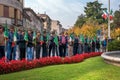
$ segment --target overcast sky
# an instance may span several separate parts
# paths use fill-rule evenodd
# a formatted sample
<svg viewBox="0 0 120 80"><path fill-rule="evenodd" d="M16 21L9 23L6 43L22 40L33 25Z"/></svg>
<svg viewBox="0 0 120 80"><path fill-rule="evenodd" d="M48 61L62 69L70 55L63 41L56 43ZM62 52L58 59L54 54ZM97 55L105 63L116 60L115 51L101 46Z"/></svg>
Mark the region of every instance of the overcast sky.
<svg viewBox="0 0 120 80"><path fill-rule="evenodd" d="M91 1L92 2L96 0L25 0L25 7L29 7L33 9L37 14L38 12L42 14L46 12L46 14L50 16L51 19L55 20L59 20L65 29L66 28L70 28L68 27L74 25L75 22L78 16L82 13L84 13L84 8L86 5L86 3ZM120 0L111 0L111 9L116 10L120 9L119 8ZM97 0L105 5L102 6L104 7L108 7L108 0Z"/></svg>

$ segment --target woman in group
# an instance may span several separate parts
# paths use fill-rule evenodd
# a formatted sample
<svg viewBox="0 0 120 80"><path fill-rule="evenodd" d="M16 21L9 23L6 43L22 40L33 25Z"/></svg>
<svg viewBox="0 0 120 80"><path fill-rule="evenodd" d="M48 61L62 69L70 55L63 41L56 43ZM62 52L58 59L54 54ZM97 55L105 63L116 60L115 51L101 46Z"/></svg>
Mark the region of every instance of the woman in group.
<svg viewBox="0 0 120 80"><path fill-rule="evenodd" d="M73 41L71 37L70 37L68 41L68 55L69 57L73 56Z"/></svg>

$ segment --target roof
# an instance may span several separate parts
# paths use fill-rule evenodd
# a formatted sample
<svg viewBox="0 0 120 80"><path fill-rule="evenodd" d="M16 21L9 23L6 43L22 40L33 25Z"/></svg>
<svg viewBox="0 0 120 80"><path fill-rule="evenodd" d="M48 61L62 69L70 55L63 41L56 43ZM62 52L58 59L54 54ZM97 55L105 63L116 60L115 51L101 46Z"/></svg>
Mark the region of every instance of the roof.
<svg viewBox="0 0 120 80"><path fill-rule="evenodd" d="M44 20L44 17L49 19L50 20L51 20L49 16L46 14L39 14L38 12L37 16Z"/></svg>
<svg viewBox="0 0 120 80"><path fill-rule="evenodd" d="M30 11L36 18L42 22L41 18L37 16L37 14L30 8L26 8L22 9L26 12L26 11Z"/></svg>
<svg viewBox="0 0 120 80"><path fill-rule="evenodd" d="M27 12L23 10L23 17L29 19L27 20L31 21L30 16L26 13Z"/></svg>

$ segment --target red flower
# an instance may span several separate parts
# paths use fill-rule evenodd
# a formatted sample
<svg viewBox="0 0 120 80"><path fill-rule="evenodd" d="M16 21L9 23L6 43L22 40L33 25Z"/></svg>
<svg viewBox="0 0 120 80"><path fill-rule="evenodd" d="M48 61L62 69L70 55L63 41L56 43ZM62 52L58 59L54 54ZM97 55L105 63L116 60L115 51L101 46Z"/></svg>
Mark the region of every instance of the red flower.
<svg viewBox="0 0 120 80"><path fill-rule="evenodd" d="M4 56L1 60L0 58L0 74L2 74L14 72L24 70L35 68L43 66L52 65L61 64L66 63L64 64L77 63L83 61L83 60L91 57L99 56L103 53L99 52L93 52L89 53L80 54L74 55L76 56L62 58L58 56L54 57L48 57L32 60L34 61L28 61L24 59L20 61L21 60L13 60L9 62L6 62L6 58Z"/></svg>

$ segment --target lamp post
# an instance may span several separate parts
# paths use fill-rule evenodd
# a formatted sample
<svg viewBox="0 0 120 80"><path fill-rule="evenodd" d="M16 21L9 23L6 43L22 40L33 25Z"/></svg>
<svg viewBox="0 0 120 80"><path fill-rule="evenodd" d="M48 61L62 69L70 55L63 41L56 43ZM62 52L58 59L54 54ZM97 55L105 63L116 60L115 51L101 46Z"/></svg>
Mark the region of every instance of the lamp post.
<svg viewBox="0 0 120 80"><path fill-rule="evenodd" d="M111 39L110 30L110 0L108 0L108 39Z"/></svg>

